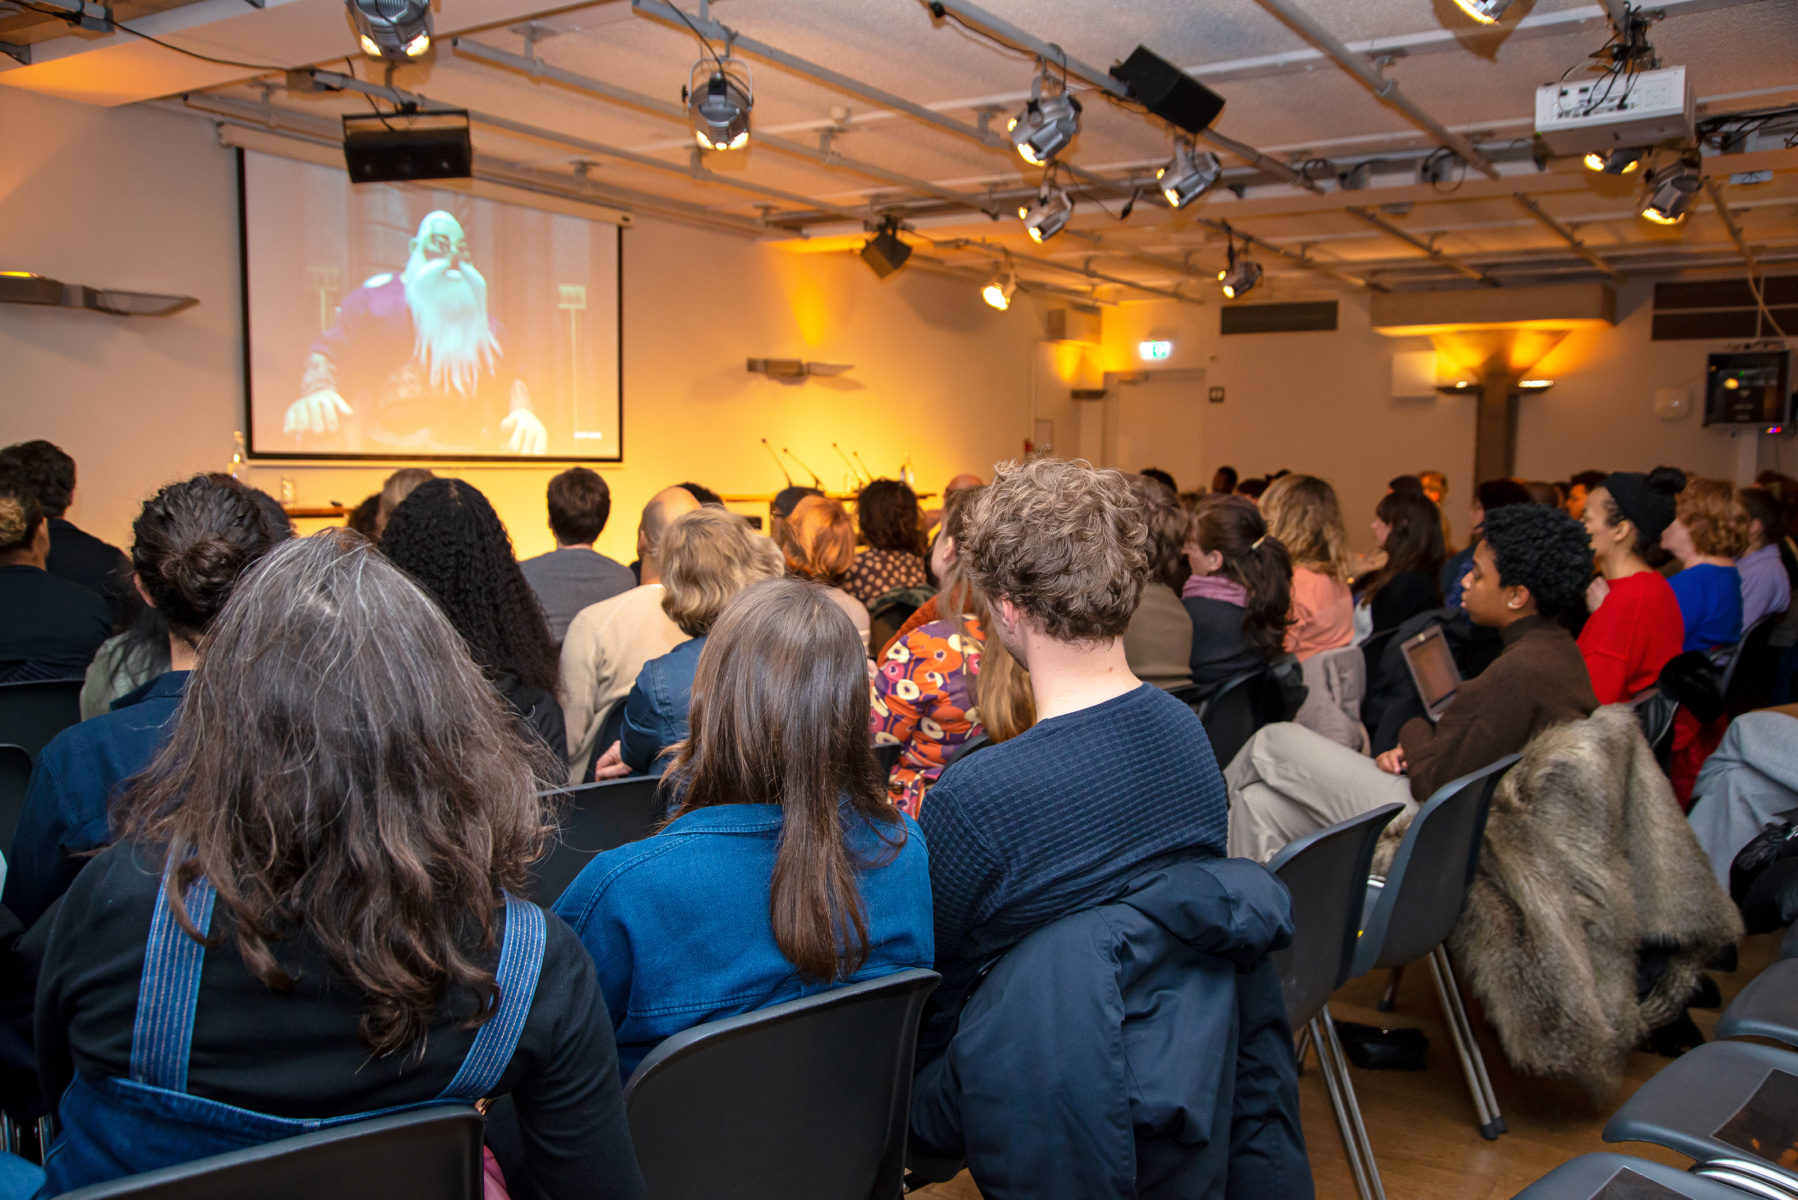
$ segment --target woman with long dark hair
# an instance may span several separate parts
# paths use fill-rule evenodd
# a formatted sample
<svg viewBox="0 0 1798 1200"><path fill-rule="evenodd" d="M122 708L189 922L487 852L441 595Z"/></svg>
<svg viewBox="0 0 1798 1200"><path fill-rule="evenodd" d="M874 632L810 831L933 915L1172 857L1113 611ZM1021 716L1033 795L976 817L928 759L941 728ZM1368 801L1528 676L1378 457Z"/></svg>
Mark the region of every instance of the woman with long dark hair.
<svg viewBox="0 0 1798 1200"><path fill-rule="evenodd" d="M517 562L507 530L484 495L463 480L432 478L419 483L394 510L381 535L381 549L433 597L468 644L469 652L524 722L557 756L567 754L565 723L558 695L559 657L542 608Z"/></svg>
<svg viewBox="0 0 1798 1200"><path fill-rule="evenodd" d="M124 797L115 820L121 840L90 861L69 890L53 927L39 985L36 1033L46 1095L60 1097L60 1135L47 1164L50 1194L388 1112L508 1094L514 1097L533 1189L543 1197L642 1196L617 1081L612 1036L589 960L566 925L516 897L554 828L515 722L436 605L358 535L334 531L280 545L251 570L205 638L170 742Z"/></svg>
<svg viewBox="0 0 1798 1200"><path fill-rule="evenodd" d="M817 583L782 578L757 583L735 596L713 626L698 663L689 712L691 736L680 746L667 775L680 802L673 818L655 837L599 854L555 903L592 955L618 1042L620 1071L628 1074L661 1040L701 1022L747 1012L851 980L863 980L934 962L931 893L924 841L912 819L890 806L868 747L869 697L864 650L852 622Z"/></svg>
<svg viewBox="0 0 1798 1200"><path fill-rule="evenodd" d="M1182 600L1193 621L1192 664L1193 684L1207 690L1283 655L1290 623L1292 566L1287 550L1269 531L1255 502L1241 495L1203 497L1194 511L1187 534L1186 554L1194 572L1184 586Z"/></svg>
<svg viewBox="0 0 1798 1200"><path fill-rule="evenodd" d="M1371 632L1377 633L1396 627L1417 614L1442 605L1442 596L1438 576L1446 556L1439 511L1422 492L1392 491L1380 500L1372 526L1377 544L1386 554L1385 564L1356 583L1357 602L1371 618Z"/></svg>
<svg viewBox="0 0 1798 1200"><path fill-rule="evenodd" d="M15 836L3 901L28 926L67 888L86 861L86 853L110 842L108 807L121 783L148 766L170 734L196 658L198 644L226 604L243 573L292 532L284 514L257 501L258 493L226 475L211 473L165 487L145 503L133 526L134 584L163 633L160 649L165 669L117 699L109 711L64 730L39 754Z"/></svg>

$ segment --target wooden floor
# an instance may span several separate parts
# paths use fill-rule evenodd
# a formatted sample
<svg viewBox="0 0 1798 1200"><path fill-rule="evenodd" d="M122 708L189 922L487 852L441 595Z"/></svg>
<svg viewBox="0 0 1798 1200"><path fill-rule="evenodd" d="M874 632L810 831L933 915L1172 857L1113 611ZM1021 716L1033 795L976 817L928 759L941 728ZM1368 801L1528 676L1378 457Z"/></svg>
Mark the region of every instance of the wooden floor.
<svg viewBox="0 0 1798 1200"><path fill-rule="evenodd" d="M1611 1149L1684 1167L1689 1162L1677 1154L1643 1144L1608 1146L1599 1137L1604 1122L1621 1102L1669 1061L1641 1051L1631 1055L1623 1088L1602 1110L1593 1110L1579 1093L1520 1077L1510 1070L1495 1037L1470 999L1469 1009L1509 1132L1490 1143L1478 1135L1475 1113L1430 981L1426 963L1405 972L1395 1012L1383 1015L1375 1007L1388 978L1382 971L1351 982L1331 1000L1331 1013L1339 1019L1391 1027L1416 1026L1430 1038L1426 1070L1419 1072L1350 1071L1388 1200L1506 1200L1555 1166L1582 1153ZM1302 1121L1319 1200L1355 1200L1356 1191L1314 1054L1306 1062L1300 1081ZM1781 933L1751 937L1742 942L1738 971L1713 973L1725 1004L1776 955ZM980 1193L966 1172L951 1181L912 1194L942 1200L980 1200ZM1709 1038L1720 1010L1693 1010L1694 1020Z"/></svg>

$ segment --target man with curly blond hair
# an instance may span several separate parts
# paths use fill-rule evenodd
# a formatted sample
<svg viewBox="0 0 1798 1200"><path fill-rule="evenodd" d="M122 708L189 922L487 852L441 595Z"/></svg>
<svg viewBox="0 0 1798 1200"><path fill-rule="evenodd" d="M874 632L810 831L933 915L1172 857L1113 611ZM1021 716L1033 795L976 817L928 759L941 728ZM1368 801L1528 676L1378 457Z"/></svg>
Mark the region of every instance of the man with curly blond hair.
<svg viewBox="0 0 1798 1200"><path fill-rule="evenodd" d="M1088 1126L1111 1097L1147 1087L1145 1104L1223 1084L1177 1059L1211 1044L1188 1017L1202 1008L1224 1022L1237 1053L1263 1054L1266 1087L1267 1125L1297 1137L1295 1074L1277 977L1263 955L1289 925L1285 891L1259 868L1221 862L1227 831L1227 791L1203 728L1189 706L1131 673L1123 641L1151 570L1152 536L1125 475L1078 462L1040 458L1004 465L976 501L957 550L971 583L990 599L991 631L1028 670L1038 718L1033 728L950 765L923 803L919 820L929 844L939 987L930 999L921 1033L912 1127L918 1153L964 1159L988 1194L1090 1196L1110 1163ZM1173 968L1194 950L1187 928L1201 927L1219 938L1203 954L1228 954L1255 983L1250 998L1164 994L1199 985L1202 972ZM1172 1176L1208 1137L1174 1120L1160 1135L1143 1134L1138 1120L1137 1156ZM1145 1021L1181 1019L1146 1036L1181 1048L1139 1062L1122 1044L1122 1013L1140 1000L1155 1011ZM1026 1131L1003 1114L1012 1100L1041 1106L1041 1118ZM1139 995L1146 963L1161 964L1160 1002ZM1081 1004L1089 988L1121 999L1123 1007ZM1241 921L1204 907L1215 900L1251 917ZM1262 932L1224 946L1247 925Z"/></svg>

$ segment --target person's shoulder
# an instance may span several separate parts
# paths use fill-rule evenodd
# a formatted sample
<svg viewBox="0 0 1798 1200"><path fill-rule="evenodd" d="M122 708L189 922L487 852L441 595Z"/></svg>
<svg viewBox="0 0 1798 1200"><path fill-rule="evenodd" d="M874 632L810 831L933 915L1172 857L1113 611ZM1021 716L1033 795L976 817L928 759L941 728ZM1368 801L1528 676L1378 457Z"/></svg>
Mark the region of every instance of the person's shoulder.
<svg viewBox="0 0 1798 1200"><path fill-rule="evenodd" d="M622 614L647 604L659 609L663 588L654 584L638 586L581 609L571 621L569 635L570 640L578 630L597 634Z"/></svg>
<svg viewBox="0 0 1798 1200"><path fill-rule="evenodd" d="M53 549L59 543L72 543L87 551L103 553L110 558L124 558L124 552L100 538L91 534L63 518L52 518L52 539Z"/></svg>
<svg viewBox="0 0 1798 1200"><path fill-rule="evenodd" d="M55 605L67 620L98 619L110 632L112 624L111 612L104 599L90 588L46 571L38 571L42 579L33 580L43 601Z"/></svg>
<svg viewBox="0 0 1798 1200"><path fill-rule="evenodd" d="M126 838L112 844L90 859L69 886L63 906L64 913L71 916L94 908L111 909L122 907L128 910L153 902L160 889L164 862L163 848Z"/></svg>

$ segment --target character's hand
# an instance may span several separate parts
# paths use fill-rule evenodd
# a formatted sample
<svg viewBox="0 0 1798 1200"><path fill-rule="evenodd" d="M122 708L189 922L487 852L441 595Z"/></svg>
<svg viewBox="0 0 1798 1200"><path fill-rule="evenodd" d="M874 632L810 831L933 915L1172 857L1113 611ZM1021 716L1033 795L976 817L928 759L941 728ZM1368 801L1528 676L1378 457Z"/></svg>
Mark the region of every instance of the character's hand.
<svg viewBox="0 0 1798 1200"><path fill-rule="evenodd" d="M1390 774L1398 775L1404 773L1406 768L1405 756L1402 747L1395 747L1376 758L1376 765L1382 770Z"/></svg>
<svg viewBox="0 0 1798 1200"><path fill-rule="evenodd" d="M501 423L502 430L510 435L507 448L514 453L526 456L539 456L547 453L547 431L541 422L529 408L516 408Z"/></svg>
<svg viewBox="0 0 1798 1200"><path fill-rule="evenodd" d="M615 741L598 760L595 766L595 779L601 781L625 777L632 773L632 768L621 759L621 742Z"/></svg>
<svg viewBox="0 0 1798 1200"><path fill-rule="evenodd" d="M353 410L334 389L324 388L310 393L293 402L285 412L283 432L287 434L310 432L317 434L338 431L338 413L346 416L353 415Z"/></svg>
<svg viewBox="0 0 1798 1200"><path fill-rule="evenodd" d="M1586 602L1589 612L1595 613L1608 595L1610 590L1608 582L1604 577L1600 576L1593 579L1586 592Z"/></svg>

